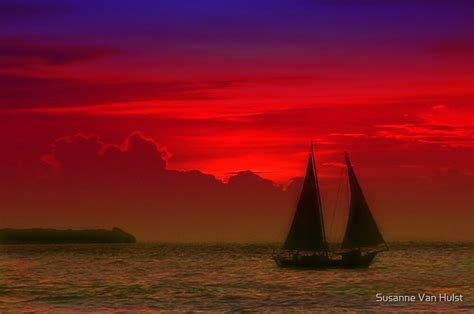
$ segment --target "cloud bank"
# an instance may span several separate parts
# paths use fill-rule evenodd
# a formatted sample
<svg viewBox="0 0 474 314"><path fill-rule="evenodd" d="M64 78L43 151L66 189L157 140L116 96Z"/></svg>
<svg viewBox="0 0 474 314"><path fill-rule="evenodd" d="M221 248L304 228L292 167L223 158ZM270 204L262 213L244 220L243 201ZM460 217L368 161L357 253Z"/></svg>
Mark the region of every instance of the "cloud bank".
<svg viewBox="0 0 474 314"><path fill-rule="evenodd" d="M287 191L251 171L242 171L231 176L227 183L196 170L180 171L168 169L167 163L170 153L155 141L138 132L134 132L118 145L104 143L98 136L81 134L60 138L53 142L49 153L42 157L43 175L35 184L27 186L29 198L22 203L16 198L16 213L7 219L14 225L27 227L33 221L38 226L79 228L90 227L108 227L119 226L136 234L140 240L169 241L277 241L284 236L292 214L296 188L292 187ZM12 188L9 199L22 197L21 191ZM21 222L24 216L29 216L28 222Z"/></svg>

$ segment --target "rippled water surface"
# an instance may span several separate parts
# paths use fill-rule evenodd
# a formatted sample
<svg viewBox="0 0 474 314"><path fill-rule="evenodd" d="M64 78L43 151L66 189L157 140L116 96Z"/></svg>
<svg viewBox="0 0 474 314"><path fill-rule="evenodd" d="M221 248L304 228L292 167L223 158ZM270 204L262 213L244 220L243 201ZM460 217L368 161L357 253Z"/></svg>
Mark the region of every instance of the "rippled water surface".
<svg viewBox="0 0 474 314"><path fill-rule="evenodd" d="M149 311L172 310L233 311L248 310L252 311L327 310L459 310L474 311L474 270L473 266L474 244L456 244L436 243L430 244L406 243L392 245L391 250L378 255L368 270L338 270L310 271L279 269L270 258L274 245L174 245L152 244L116 245L0 245L0 310L23 311L130 311ZM390 295L427 293L431 294L448 293L464 294L464 302L450 303L376 303L375 293Z"/></svg>

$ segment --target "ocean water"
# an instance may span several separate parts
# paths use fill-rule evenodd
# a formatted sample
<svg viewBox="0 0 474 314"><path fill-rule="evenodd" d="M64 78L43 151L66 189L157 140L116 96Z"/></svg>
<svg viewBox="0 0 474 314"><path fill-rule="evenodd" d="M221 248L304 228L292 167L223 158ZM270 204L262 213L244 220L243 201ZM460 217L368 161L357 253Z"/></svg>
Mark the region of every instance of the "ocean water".
<svg viewBox="0 0 474 314"><path fill-rule="evenodd" d="M361 270L292 270L278 268L270 258L274 245L245 245L241 244L211 245L140 244L121 245L0 245L0 311L72 312L76 311L107 312L204 311L345 311L349 310L376 311L419 310L438 311L474 311L474 243L406 243L392 244L390 251L379 254L369 269ZM383 303L376 302L376 293L387 295L406 295L452 293L463 295L463 302L429 302Z"/></svg>

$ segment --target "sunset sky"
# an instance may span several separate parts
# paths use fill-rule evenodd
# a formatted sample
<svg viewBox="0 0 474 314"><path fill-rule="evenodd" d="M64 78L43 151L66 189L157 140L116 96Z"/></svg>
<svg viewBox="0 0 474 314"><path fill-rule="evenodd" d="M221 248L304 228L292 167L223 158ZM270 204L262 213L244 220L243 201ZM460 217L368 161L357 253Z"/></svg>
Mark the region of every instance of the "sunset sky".
<svg viewBox="0 0 474 314"><path fill-rule="evenodd" d="M0 174L0 227L110 228L117 225L147 241L282 241L289 226L305 169L310 140L314 141L327 226L332 223L344 152L348 152L375 216L387 240L474 240L473 164L474 8L472 1L371 0L173 1L6 1L0 1ZM340 241L347 216L347 195L343 186L329 240Z"/></svg>

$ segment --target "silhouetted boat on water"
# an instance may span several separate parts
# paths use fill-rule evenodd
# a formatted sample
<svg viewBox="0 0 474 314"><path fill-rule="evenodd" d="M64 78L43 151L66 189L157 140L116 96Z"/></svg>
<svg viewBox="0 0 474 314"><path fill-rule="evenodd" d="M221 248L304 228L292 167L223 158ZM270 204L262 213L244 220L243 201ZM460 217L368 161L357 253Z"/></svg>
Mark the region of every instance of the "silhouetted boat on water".
<svg viewBox="0 0 474 314"><path fill-rule="evenodd" d="M378 253L388 249L372 215L357 179L347 153L345 155L351 197L348 220L343 241L340 250L334 251L330 250L326 238L324 220L321 203L316 164L312 144L303 186L290 230L282 249L272 255L278 266L292 268L311 268L315 269L326 268L367 268Z"/></svg>

